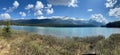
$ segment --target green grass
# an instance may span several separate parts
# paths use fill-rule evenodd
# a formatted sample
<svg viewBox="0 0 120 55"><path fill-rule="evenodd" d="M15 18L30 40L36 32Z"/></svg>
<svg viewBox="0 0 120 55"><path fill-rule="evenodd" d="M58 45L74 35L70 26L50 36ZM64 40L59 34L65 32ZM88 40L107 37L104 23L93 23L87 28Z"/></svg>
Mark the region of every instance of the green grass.
<svg viewBox="0 0 120 55"><path fill-rule="evenodd" d="M0 28L0 55L83 55L81 54L89 52L90 48L89 46L92 45L93 47L93 51L97 53L95 54L102 55L119 55L120 53L120 34L114 34L107 38L104 38L104 36L95 36L80 38L81 37L65 38L59 38L49 35L41 35L25 32L17 31L13 31L11 35L11 37L7 38L2 34L2 30Z"/></svg>

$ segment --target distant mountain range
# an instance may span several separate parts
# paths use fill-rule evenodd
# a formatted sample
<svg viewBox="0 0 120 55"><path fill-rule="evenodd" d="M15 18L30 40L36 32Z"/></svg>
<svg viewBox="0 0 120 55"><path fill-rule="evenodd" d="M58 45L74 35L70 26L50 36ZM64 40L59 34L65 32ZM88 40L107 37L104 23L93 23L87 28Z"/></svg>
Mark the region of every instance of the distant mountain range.
<svg viewBox="0 0 120 55"><path fill-rule="evenodd" d="M120 21L113 21L115 22L111 22L107 24L106 23L106 27L120 27Z"/></svg>
<svg viewBox="0 0 120 55"><path fill-rule="evenodd" d="M106 24L102 22L98 22L96 21L91 19L89 20L80 20L66 19L57 18L53 18L51 19L30 19L24 20L26 19L15 20L11 20L11 24L14 25L26 25L30 26L28 25L33 26L46 26L59 27L96 27L101 26ZM0 23L4 23L3 19L2 21L1 19Z"/></svg>

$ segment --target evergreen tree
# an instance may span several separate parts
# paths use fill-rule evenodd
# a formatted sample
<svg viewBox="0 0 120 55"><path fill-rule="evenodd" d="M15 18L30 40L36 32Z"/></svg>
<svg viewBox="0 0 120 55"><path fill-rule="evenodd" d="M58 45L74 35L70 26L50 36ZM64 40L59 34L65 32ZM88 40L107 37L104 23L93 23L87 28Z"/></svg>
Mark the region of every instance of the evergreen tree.
<svg viewBox="0 0 120 55"><path fill-rule="evenodd" d="M4 28L3 29L3 35L6 37L10 37L11 36L11 32L10 21L8 18L5 22L6 23Z"/></svg>

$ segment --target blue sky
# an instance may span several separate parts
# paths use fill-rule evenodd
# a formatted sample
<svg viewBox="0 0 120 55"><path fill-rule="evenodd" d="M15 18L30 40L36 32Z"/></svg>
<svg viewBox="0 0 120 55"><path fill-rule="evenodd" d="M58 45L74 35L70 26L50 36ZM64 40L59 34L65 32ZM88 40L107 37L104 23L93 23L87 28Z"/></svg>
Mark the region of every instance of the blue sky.
<svg viewBox="0 0 120 55"><path fill-rule="evenodd" d="M106 22L107 21L112 21L119 20L120 18L120 1L118 0L0 0L0 13L1 19L7 18L16 19L42 19L48 17L66 17L64 16L71 18L71 17L77 19L94 19L100 21Z"/></svg>

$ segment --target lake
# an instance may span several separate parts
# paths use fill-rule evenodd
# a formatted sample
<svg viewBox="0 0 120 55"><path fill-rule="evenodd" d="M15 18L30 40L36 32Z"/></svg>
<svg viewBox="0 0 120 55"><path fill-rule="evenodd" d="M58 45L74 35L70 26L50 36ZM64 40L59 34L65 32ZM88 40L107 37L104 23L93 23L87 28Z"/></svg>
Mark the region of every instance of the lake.
<svg viewBox="0 0 120 55"><path fill-rule="evenodd" d="M23 31L30 32L43 35L51 35L59 37L78 37L93 36L102 35L107 37L114 33L120 33L120 28L112 28L98 27L46 27L32 26L11 26L12 29L17 30Z"/></svg>

